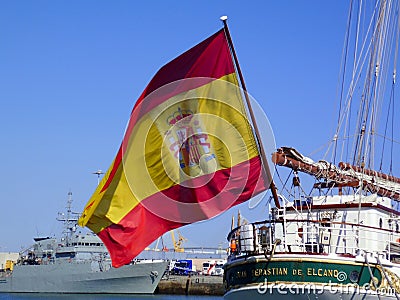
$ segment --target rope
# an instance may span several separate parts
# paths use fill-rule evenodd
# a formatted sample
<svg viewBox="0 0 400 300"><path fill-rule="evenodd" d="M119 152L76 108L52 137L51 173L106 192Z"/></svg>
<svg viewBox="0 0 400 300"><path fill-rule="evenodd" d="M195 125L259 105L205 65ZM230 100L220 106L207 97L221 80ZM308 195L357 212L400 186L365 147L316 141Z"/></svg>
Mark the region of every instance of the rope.
<svg viewBox="0 0 400 300"><path fill-rule="evenodd" d="M393 100L394 102L394 84L393 82L392 86L390 99L386 118L384 134L384 137L386 137L388 125L390 112L391 112L391 105ZM383 139L382 152L380 164L379 170L380 172L382 171L383 161L385 149L386 138ZM392 131L392 137L393 135L393 129ZM393 128L393 124L392 122L392 126ZM393 111L392 114L393 116ZM393 123L393 120L392 121ZM392 142L393 144L393 141Z"/></svg>
<svg viewBox="0 0 400 300"><path fill-rule="evenodd" d="M400 298L397 293L396 289L394 289L394 288L391 281L387 275L387 274L379 258L379 256L378 254L377 261L378 263L382 269L382 271L388 283L391 288L391 289L395 291L395 295L397 299L398 300L400 300Z"/></svg>
<svg viewBox="0 0 400 300"><path fill-rule="evenodd" d="M342 107L344 88L345 79L347 62L349 43L350 32L352 15L352 11L353 1L351 1L350 6L348 18L348 21L346 34L344 51L343 56L344 56L343 69L342 77L341 82L340 99L339 103L338 124L337 133L339 130ZM333 161L335 164L336 157L337 143L337 139L334 139L333 157Z"/></svg>
<svg viewBox="0 0 400 300"><path fill-rule="evenodd" d="M267 255L267 251L264 252L265 257L268 261L272 261L271 260L273 257L274 256L277 245L280 245L281 244L281 240L280 239L276 239L273 245L273 246L272 250L268 259Z"/></svg>
<svg viewBox="0 0 400 300"><path fill-rule="evenodd" d="M395 85L397 69L398 48L399 46L400 26L400 17L399 8L397 7L396 11L398 16L397 23L396 41L396 45L394 61L393 81L393 85ZM395 105L394 99L395 101L394 92L394 87L393 90L393 101L392 120L392 133L391 131L392 136L392 140L393 142L394 126L394 103ZM389 174L392 174L393 160L393 143L392 141L391 148L390 163Z"/></svg>
<svg viewBox="0 0 400 300"><path fill-rule="evenodd" d="M394 101L394 96L393 98L393 102L392 119L392 141L391 145L390 160L389 174L392 175L393 165L393 154L394 138L394 110L395 112L394 107L395 102Z"/></svg>
<svg viewBox="0 0 400 300"><path fill-rule="evenodd" d="M285 191L289 194L287 195L295 198L295 194L293 194L291 190L289 190L286 186L293 172L293 170L290 171L290 173L287 178L285 182L283 182L283 181L278 170L276 164L275 167L275 174L277 174L278 178L279 179L282 186L282 189L287 190Z"/></svg>
<svg viewBox="0 0 400 300"><path fill-rule="evenodd" d="M375 281L374 282L374 277L372 271L367 257L368 255L368 253L365 253L365 261L367 264L371 279L373 285L376 291L377 291L377 287ZM381 299L379 293L377 292L378 299Z"/></svg>

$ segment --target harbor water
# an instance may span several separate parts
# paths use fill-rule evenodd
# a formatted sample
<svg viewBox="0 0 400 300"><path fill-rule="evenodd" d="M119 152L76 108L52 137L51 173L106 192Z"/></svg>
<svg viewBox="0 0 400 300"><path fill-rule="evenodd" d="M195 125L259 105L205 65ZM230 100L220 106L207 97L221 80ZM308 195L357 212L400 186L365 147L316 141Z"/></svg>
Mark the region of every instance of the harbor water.
<svg viewBox="0 0 400 300"><path fill-rule="evenodd" d="M176 295L115 295L93 294L10 294L4 293L0 295L0 300L54 300L52 299L59 300L97 300L125 300L129 299L136 300L221 300L224 298L221 296L214 296Z"/></svg>

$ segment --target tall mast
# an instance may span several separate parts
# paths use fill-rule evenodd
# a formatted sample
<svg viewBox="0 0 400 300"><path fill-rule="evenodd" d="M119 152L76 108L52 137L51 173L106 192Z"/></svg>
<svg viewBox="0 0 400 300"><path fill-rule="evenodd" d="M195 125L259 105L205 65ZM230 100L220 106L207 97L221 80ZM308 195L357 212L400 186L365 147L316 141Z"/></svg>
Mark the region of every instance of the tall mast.
<svg viewBox="0 0 400 300"><path fill-rule="evenodd" d="M234 61L235 65L239 78L242 89L243 89L246 102L249 111L250 117L254 127L255 134L259 147L263 166L266 173L267 179L271 182L269 187L273 196L276 208L280 208L280 205L275 185L273 181L271 173L269 169L269 165L267 160L262 142L256 121L251 105L244 79L241 70L237 56L235 51L227 23L227 16L223 16L220 18L224 25L224 30Z"/></svg>
<svg viewBox="0 0 400 300"><path fill-rule="evenodd" d="M79 213L73 212L72 209L72 193L70 190L68 193L68 197L66 209L66 214L64 213L60 213L59 211L58 215L57 220L61 222L63 222L64 228L63 233L66 240L67 245L69 244L69 240L71 236L75 233L78 219Z"/></svg>

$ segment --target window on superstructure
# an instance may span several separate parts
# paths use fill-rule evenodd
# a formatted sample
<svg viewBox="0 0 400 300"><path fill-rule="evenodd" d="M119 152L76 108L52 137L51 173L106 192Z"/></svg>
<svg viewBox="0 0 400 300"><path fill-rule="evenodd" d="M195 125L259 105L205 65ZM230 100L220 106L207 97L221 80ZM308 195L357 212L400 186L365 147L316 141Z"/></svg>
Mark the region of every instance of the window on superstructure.
<svg viewBox="0 0 400 300"><path fill-rule="evenodd" d="M330 227L331 225L331 221L330 223L331 219L330 218L324 217L323 219L322 217L321 227Z"/></svg>

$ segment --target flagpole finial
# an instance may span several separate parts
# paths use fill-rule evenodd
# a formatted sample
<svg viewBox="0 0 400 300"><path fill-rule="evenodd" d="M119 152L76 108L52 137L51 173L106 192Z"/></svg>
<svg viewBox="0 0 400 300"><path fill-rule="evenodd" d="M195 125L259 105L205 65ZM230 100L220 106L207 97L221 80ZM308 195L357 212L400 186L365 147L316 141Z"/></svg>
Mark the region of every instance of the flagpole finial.
<svg viewBox="0 0 400 300"><path fill-rule="evenodd" d="M225 16L221 16L220 19L222 21L226 21L228 18L226 15Z"/></svg>

